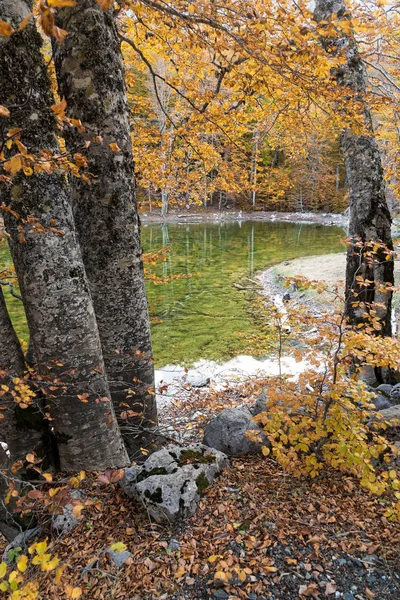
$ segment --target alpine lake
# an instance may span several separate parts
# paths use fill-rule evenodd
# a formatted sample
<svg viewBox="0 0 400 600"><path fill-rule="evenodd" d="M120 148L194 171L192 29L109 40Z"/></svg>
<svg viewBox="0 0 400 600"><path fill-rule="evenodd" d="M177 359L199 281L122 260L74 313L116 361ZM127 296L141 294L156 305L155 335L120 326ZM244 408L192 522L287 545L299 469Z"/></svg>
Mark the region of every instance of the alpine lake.
<svg viewBox="0 0 400 600"><path fill-rule="evenodd" d="M344 231L341 227L313 224L298 224L286 222L238 221L227 221L216 223L143 223L141 231L143 252L155 252L168 245L169 252L165 261L157 263L153 270L160 278L167 278L172 275L184 276L163 284L146 283L152 322L152 340L156 367L161 368L167 364L175 364L189 366L202 359L224 362L241 353L246 345L246 338L257 332L257 322L252 311L252 298L246 287L246 282L251 284L256 274L272 265L300 257L340 252L344 251L343 243ZM28 331L22 302L11 296L7 287L3 286L3 290L11 317L18 335L23 340L28 340ZM2 270L11 264L11 256L4 240L0 245L0 266Z"/></svg>

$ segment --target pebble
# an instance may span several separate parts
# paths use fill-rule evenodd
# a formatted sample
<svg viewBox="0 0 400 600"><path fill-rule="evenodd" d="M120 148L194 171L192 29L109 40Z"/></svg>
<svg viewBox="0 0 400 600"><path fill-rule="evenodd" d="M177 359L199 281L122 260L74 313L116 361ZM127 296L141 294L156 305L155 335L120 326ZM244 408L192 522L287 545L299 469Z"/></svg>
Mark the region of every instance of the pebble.
<svg viewBox="0 0 400 600"><path fill-rule="evenodd" d="M179 550L180 546L180 542L179 541L175 539L171 539L168 546L168 550L173 551Z"/></svg>
<svg viewBox="0 0 400 600"><path fill-rule="evenodd" d="M213 598L217 599L218 600L227 600L229 596L228 595L224 590L220 589L213 591Z"/></svg>
<svg viewBox="0 0 400 600"><path fill-rule="evenodd" d="M348 592L347 592L343 594L343 600L355 600L355 598L353 594L354 593Z"/></svg>

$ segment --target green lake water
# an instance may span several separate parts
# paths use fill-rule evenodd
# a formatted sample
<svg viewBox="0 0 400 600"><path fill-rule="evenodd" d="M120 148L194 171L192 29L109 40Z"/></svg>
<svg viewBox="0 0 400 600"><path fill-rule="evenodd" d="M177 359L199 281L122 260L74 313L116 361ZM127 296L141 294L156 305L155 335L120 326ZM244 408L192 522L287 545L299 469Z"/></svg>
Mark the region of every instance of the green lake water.
<svg viewBox="0 0 400 600"><path fill-rule="evenodd" d="M174 274L195 275L192 277L173 281L166 285L146 284L153 315L159 320L152 325L153 348L157 368L172 363L191 365L199 359L226 360L242 352L244 341L237 333L248 334L256 332L257 325L250 312L250 303L246 293L234 287L234 283L273 264L299 257L344 251L340 241L345 235L340 227L273 222L245 221L237 222L186 224L143 224L142 229L142 241L144 252L155 251L167 245L171 248L167 261L156 266L156 273L163 276ZM21 302L11 296L4 290L11 315L18 334L22 338L27 339L27 329ZM3 244L0 248L0 259L2 268L11 262L8 250Z"/></svg>

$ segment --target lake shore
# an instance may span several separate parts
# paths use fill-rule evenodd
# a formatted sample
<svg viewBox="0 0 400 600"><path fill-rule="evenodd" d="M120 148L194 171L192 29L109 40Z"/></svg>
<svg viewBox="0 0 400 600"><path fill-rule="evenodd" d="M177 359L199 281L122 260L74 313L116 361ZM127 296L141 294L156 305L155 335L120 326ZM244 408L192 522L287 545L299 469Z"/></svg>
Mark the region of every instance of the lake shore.
<svg viewBox="0 0 400 600"><path fill-rule="evenodd" d="M158 213L140 213L141 224L152 223L192 223L236 221L263 221L270 222L279 221L292 223L317 224L327 225L346 226L348 222L348 218L342 214L303 212L305 213L269 211L246 211L230 210L220 212L211 210L203 211L181 210L171 210L165 217Z"/></svg>
<svg viewBox="0 0 400 600"><path fill-rule="evenodd" d="M257 277L262 286L264 295L273 300L276 295L282 296L285 292L289 292L293 300L317 310L323 308L329 308L329 304L331 303L332 295L327 293L319 294L312 291L289 291L278 278L285 277L301 276L313 281L324 281L332 288L338 281L344 286L346 262L346 252L306 257L302 257L280 263L268 268ZM400 257L395 260L394 268L395 272L395 282L397 286L400 282ZM399 292L394 297L393 305L399 312L400 304Z"/></svg>

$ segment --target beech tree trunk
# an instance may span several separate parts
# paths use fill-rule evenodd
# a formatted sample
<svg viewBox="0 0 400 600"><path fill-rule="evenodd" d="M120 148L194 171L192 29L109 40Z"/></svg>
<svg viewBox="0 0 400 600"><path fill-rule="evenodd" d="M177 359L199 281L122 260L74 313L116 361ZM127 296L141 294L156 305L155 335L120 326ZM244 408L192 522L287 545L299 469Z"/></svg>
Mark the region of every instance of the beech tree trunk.
<svg viewBox="0 0 400 600"><path fill-rule="evenodd" d="M32 339L38 369L47 392L47 402L59 457L59 465L62 470L102 469L126 464L127 458L110 399L95 316L82 259L76 237L65 178L62 172L42 173L26 176L21 172L13 178L12 184L0 184L0 200L17 214L18 218L5 211L5 224L10 237L10 245ZM10 110L11 118L1 119L5 131L12 127L22 128L21 140L33 155L45 150L55 153L59 152L56 135L56 122L50 107L53 103L47 71L41 52L41 38L32 21L27 27L7 38L0 36L0 103ZM0 18L15 27L32 10L32 2L21 0L3 0L0 4ZM44 232L38 231L32 216L45 228Z"/></svg>
<svg viewBox="0 0 400 600"><path fill-rule="evenodd" d="M58 11L57 24L70 32L61 45L54 45L56 70L60 94L67 102L67 114L83 123L85 134L70 128L65 133L67 145L74 152L78 147L88 160L88 171L94 175L90 185L81 179L71 178L74 216L95 308L109 383L115 409L129 454L133 456L137 449L144 445L142 428L152 428L157 420L154 392L154 372L147 302L145 290L139 227L135 193L134 171L131 148L130 125L120 44L112 11L103 12L96 0L78 0L76 7ZM87 149L83 149L84 140L92 142Z"/></svg>
<svg viewBox="0 0 400 600"><path fill-rule="evenodd" d="M24 458L28 452L36 451L41 444L44 427L42 416L38 405L34 404L28 408L20 408L10 393L14 388L13 379L24 377L25 363L22 350L8 313L2 289L0 287L0 385L8 387L10 391L1 389L0 403L4 408L0 411L3 415L0 424L0 441L7 443L10 454L10 459L12 463Z"/></svg>
<svg viewBox="0 0 400 600"><path fill-rule="evenodd" d="M394 266L393 259L386 261L384 251L379 260L374 260L371 265L366 261L363 251L354 246L358 240L365 242L373 241L382 242L392 251L393 247L391 235L391 216L387 203L381 158L374 134L370 111L365 100L366 80L363 65L353 38L340 32L337 37L322 39L324 48L334 54L340 51L345 53L346 63L335 71L334 76L339 84L348 88L351 95L362 107L365 131L364 135L358 135L349 130L342 131L341 140L350 195L350 215L349 232L352 244L348 247L346 274L346 312L351 324L356 325L362 321L365 310L359 304L364 302L376 310L382 326L380 333L385 336L391 336L391 312L392 292L379 290L379 284L394 283ZM335 13L340 18L346 19L346 8L344 0L317 0L314 13L316 21L329 20ZM373 282L367 287L361 286L356 279L358 275Z"/></svg>

